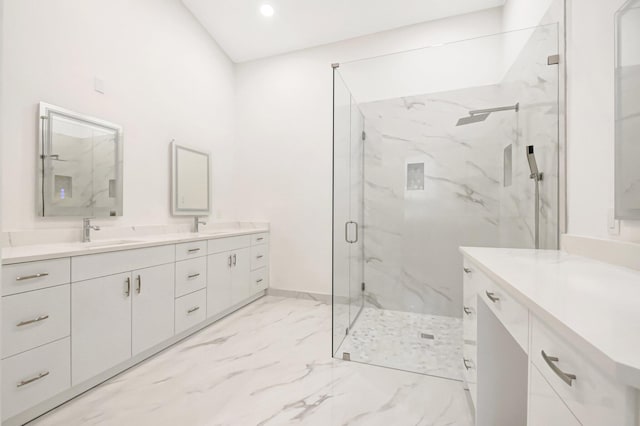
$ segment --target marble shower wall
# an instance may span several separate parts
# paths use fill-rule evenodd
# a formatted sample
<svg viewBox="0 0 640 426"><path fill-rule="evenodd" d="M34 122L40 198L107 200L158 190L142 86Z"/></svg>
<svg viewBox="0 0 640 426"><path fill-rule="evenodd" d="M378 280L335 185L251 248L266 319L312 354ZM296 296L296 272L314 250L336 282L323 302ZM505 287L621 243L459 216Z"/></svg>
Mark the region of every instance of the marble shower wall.
<svg viewBox="0 0 640 426"><path fill-rule="evenodd" d="M558 67L546 65L547 56L557 53L557 36L552 27L545 27L535 31L501 84L454 91L378 101L362 104L367 135L364 151L364 227L366 299L368 305L386 309L459 317L462 309L462 258L458 251L460 246L533 247L534 188L525 154L525 145L534 145L539 168L545 174L541 186L541 247L557 248L558 129L557 82ZM457 119L468 115L468 110L513 105L519 101L520 113L511 111L495 113L483 122L456 127ZM511 186L504 187L504 148L512 145Z"/></svg>

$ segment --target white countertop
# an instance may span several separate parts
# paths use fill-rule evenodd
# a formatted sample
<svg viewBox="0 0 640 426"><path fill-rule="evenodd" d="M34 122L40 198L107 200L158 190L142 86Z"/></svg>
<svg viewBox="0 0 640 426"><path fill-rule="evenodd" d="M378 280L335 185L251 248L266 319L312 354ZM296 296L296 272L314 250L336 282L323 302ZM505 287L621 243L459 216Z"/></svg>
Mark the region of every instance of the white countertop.
<svg viewBox="0 0 640 426"><path fill-rule="evenodd" d="M2 248L2 264L9 264L84 255L165 245L236 236L267 232L269 228L244 228L223 230L219 229L197 233L180 233L125 237L115 240L95 240L90 243L69 243L30 245Z"/></svg>
<svg viewBox="0 0 640 426"><path fill-rule="evenodd" d="M539 318L562 336L606 372L623 383L640 389L640 272L559 251L513 249L478 248L462 247L461 252L480 269Z"/></svg>

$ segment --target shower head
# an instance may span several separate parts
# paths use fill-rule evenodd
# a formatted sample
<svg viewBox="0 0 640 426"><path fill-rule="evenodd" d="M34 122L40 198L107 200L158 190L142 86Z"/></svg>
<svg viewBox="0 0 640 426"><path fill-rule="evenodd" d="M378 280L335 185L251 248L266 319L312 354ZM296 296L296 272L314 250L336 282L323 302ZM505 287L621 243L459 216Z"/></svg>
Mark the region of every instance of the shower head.
<svg viewBox="0 0 640 426"><path fill-rule="evenodd" d="M530 179L540 180L542 179L542 175L539 171L536 160L534 152L534 145L530 145L526 147L527 153L527 158L529 165L531 174L530 175Z"/></svg>
<svg viewBox="0 0 640 426"><path fill-rule="evenodd" d="M519 103L514 104L516 105L495 108L476 110L470 111L468 117L464 117L458 120L456 126L461 126L475 123L485 121L491 113L503 111L508 111L512 110L518 112L519 110Z"/></svg>

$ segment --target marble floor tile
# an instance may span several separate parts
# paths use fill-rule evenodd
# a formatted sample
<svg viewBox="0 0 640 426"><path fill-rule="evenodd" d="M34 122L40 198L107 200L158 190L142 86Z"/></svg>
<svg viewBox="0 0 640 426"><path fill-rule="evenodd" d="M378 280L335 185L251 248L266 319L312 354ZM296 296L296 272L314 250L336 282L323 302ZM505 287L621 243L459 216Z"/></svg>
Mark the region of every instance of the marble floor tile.
<svg viewBox="0 0 640 426"><path fill-rule="evenodd" d="M396 311L365 307L336 353L338 357L344 352L349 352L351 360L462 381L461 361L462 357L462 319L451 317Z"/></svg>
<svg viewBox="0 0 640 426"><path fill-rule="evenodd" d="M268 296L259 300L161 353L157 356L114 378L33 422L37 426L60 425L287 425L292 424L315 425L459 425L470 426L472 422L465 393L460 382L352 362L345 362L331 357L331 306L316 301Z"/></svg>

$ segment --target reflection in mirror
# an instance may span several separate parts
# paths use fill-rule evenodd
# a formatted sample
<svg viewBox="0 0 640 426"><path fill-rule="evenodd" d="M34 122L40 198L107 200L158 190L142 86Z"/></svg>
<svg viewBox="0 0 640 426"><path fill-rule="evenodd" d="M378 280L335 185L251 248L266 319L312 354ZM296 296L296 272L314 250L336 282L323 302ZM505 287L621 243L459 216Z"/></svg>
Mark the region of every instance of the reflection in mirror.
<svg viewBox="0 0 640 426"><path fill-rule="evenodd" d="M616 183L615 193L616 219L640 219L640 0L630 0L618 12L616 16L616 161L615 169Z"/></svg>
<svg viewBox="0 0 640 426"><path fill-rule="evenodd" d="M172 142L172 211L173 215L189 215L194 216L205 215L209 215L211 206L210 189L210 155L206 152Z"/></svg>
<svg viewBox="0 0 640 426"><path fill-rule="evenodd" d="M105 217L122 215L122 130L120 126L45 103L40 103L40 139L39 143L37 203L39 215L48 217L54 216Z"/></svg>

